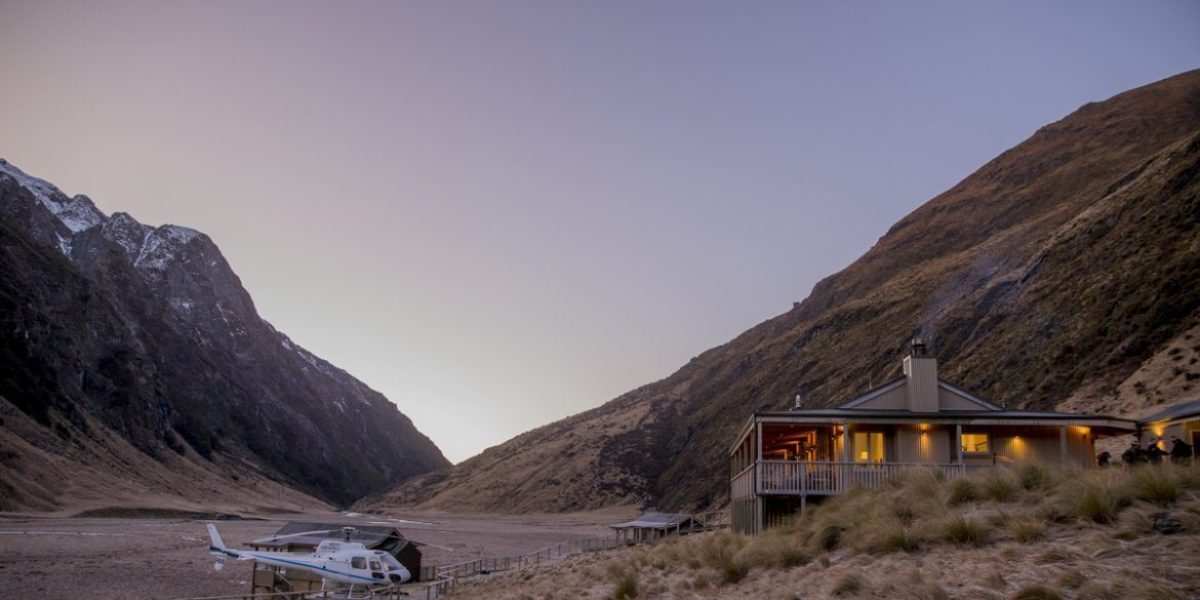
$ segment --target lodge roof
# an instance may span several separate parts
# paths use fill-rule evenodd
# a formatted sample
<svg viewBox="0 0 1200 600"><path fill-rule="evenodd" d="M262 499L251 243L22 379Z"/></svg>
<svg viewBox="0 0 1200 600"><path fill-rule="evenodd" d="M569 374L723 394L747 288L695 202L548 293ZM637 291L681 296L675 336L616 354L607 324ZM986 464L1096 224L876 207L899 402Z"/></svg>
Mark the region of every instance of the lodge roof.
<svg viewBox="0 0 1200 600"><path fill-rule="evenodd" d="M1200 399L1196 399L1191 401L1180 403L1140 419L1138 423L1143 424L1196 416L1200 416Z"/></svg>

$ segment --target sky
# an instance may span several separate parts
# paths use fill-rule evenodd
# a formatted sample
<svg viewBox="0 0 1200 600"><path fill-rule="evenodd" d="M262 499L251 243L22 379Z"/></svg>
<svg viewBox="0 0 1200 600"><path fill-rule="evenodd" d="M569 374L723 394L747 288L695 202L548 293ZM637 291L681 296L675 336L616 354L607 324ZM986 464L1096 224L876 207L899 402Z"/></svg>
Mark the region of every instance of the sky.
<svg viewBox="0 0 1200 600"><path fill-rule="evenodd" d="M204 231L220 246L267 320L302 345L384 393L456 462L534 427L587 409L670 374L698 354L789 308L821 280L859 257L896 221L1036 130L1090 102L1200 66L1200 2L664 2L660 1L512 2L175 2L0 0L0 156L72 194L87 193L104 212L127 211L146 224L179 224Z"/></svg>

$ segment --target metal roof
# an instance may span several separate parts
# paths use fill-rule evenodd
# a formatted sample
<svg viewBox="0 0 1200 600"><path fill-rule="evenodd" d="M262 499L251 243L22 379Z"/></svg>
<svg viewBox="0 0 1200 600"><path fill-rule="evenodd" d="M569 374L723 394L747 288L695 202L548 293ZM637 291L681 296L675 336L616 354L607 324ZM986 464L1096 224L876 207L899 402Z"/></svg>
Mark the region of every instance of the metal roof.
<svg viewBox="0 0 1200 600"><path fill-rule="evenodd" d="M316 546L328 539L345 539L341 527L354 527L349 541L363 544L368 549L386 545L390 539L396 539L402 542L408 541L395 527L322 522L289 522L272 535L252 541L249 545L278 548L293 546ZM298 533L331 530L326 533L316 533L282 539L274 538Z"/></svg>
<svg viewBox="0 0 1200 600"><path fill-rule="evenodd" d="M637 519L609 526L614 529L635 528L666 529L675 527L683 524L690 520L696 523L698 523L692 515L683 513L671 513L647 512Z"/></svg>
<svg viewBox="0 0 1200 600"><path fill-rule="evenodd" d="M1200 416L1200 399L1197 399L1172 406L1151 415L1139 419L1139 423L1145 424L1162 421L1196 416Z"/></svg>

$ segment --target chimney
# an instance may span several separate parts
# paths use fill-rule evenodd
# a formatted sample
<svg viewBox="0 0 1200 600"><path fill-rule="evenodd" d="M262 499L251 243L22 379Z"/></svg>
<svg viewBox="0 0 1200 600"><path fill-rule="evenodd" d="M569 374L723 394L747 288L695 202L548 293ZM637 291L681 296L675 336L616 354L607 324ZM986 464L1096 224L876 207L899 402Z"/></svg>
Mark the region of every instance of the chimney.
<svg viewBox="0 0 1200 600"><path fill-rule="evenodd" d="M932 342L918 330L911 341L910 354L903 359L903 370L907 380L906 387L907 409L914 412L939 412L937 362L933 355Z"/></svg>
<svg viewBox="0 0 1200 600"><path fill-rule="evenodd" d="M795 397L794 402L793 410L800 410L803 408L802 397L801 393L796 393Z"/></svg>

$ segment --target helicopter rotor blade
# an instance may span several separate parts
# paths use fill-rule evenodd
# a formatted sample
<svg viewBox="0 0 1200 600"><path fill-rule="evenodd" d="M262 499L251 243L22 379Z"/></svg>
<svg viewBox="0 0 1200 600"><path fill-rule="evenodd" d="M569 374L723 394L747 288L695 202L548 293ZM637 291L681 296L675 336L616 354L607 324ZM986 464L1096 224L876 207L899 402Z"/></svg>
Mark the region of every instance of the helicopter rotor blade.
<svg viewBox="0 0 1200 600"><path fill-rule="evenodd" d="M250 543L256 543L273 542L293 538L314 535L318 535L338 532L342 532L345 528L338 528L334 529L315 530L282 535L273 535L258 539Z"/></svg>

